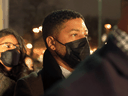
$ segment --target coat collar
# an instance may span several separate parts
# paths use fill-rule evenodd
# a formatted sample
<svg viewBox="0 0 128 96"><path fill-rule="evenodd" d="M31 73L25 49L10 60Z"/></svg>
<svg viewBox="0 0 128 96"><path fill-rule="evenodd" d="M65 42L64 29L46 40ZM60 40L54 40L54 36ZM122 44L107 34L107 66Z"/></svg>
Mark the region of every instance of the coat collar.
<svg viewBox="0 0 128 96"><path fill-rule="evenodd" d="M44 54L43 64L43 68L45 71L46 72L50 75L53 76L56 74L57 76L62 77L62 72L59 65L56 61L52 55L49 50L46 50Z"/></svg>
<svg viewBox="0 0 128 96"><path fill-rule="evenodd" d="M43 79L44 90L45 90L52 86L52 85L60 80L61 80L65 77L62 75L62 72L59 65L56 61L52 55L49 50L46 50L44 54L43 63L43 77L42 75Z"/></svg>

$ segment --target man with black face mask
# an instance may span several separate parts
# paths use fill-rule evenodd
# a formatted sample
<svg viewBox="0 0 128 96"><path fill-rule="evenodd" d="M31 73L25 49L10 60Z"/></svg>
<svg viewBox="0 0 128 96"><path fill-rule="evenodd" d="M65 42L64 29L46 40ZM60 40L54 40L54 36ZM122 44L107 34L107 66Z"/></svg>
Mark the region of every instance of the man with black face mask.
<svg viewBox="0 0 128 96"><path fill-rule="evenodd" d="M57 40L56 41L65 46L66 46L66 52L65 56L61 56L60 54L60 59L61 57L62 59L63 60L67 63L70 68L74 69L77 65L79 63L90 54L89 50L89 46L88 43L87 38L84 38L77 40L70 42L69 42L65 44L63 44ZM56 51L56 54L58 54L58 57L59 55Z"/></svg>
<svg viewBox="0 0 128 96"><path fill-rule="evenodd" d="M43 34L43 38L45 42L47 49L44 54L43 63L43 69L38 73L33 73L28 76L24 78L19 80L17 84L15 92L15 96L39 96L44 93L44 91L50 88L56 83L61 80L68 77L78 64L80 62L88 56L90 55L90 50L88 40L87 41L88 30L85 24L83 16L79 13L71 10L57 10L48 15L44 20L43 25L43 31L42 29Z"/></svg>
<svg viewBox="0 0 128 96"><path fill-rule="evenodd" d="M49 91L45 92L45 95L40 95L43 96L128 96L128 0L121 0L121 13L120 18L118 22L113 28L109 34L106 42L108 43L104 45L99 49L87 58L80 63L75 70L68 78L57 84L52 88Z"/></svg>

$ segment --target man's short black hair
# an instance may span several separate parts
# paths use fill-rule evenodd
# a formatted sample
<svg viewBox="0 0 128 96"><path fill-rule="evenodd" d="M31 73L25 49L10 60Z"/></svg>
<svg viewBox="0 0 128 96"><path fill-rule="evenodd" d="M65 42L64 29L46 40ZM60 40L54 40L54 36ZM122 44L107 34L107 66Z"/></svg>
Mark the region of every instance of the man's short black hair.
<svg viewBox="0 0 128 96"><path fill-rule="evenodd" d="M58 10L54 11L45 18L43 24L42 23L43 29L42 30L43 34L43 38L45 42L45 43L47 47L46 38L49 36L53 36L54 37L58 35L59 34L59 30L61 29L62 24L68 20L79 18L83 19L84 21L84 17L79 13L72 10L64 9L66 10Z"/></svg>

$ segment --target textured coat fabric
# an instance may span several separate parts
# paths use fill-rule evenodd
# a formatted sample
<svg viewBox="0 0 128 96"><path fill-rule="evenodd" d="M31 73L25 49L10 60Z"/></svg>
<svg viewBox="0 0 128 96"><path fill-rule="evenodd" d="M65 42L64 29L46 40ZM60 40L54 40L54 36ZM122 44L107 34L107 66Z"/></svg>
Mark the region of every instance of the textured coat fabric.
<svg viewBox="0 0 128 96"><path fill-rule="evenodd" d="M14 77L15 74L12 73L12 70L15 71L13 69L9 72L6 72L6 71L0 62L1 66L0 64L0 96L13 96L14 94L14 90L16 83L17 79L19 79L23 77L24 76L28 75L29 74L26 67L24 66L19 66L22 67L23 70L20 72L18 73L20 74L18 74Z"/></svg>
<svg viewBox="0 0 128 96"><path fill-rule="evenodd" d="M48 91L47 92L44 96L128 96L128 56L119 49L114 43L114 42L110 40L112 39L108 39L107 45L105 45L100 49L90 56L79 65L69 78L58 84ZM111 36L109 37L111 38Z"/></svg>
<svg viewBox="0 0 128 96"><path fill-rule="evenodd" d="M39 96L45 92L45 90L47 90L56 83L64 78L64 75L63 77L62 72L59 66L56 61L48 50L46 50L44 54L43 63L43 69L38 72L39 73L34 72L30 74L30 75L23 78L19 80L18 81L15 89L15 93L14 96Z"/></svg>
<svg viewBox="0 0 128 96"><path fill-rule="evenodd" d="M13 96L15 86L16 82L8 77L1 73L0 74L0 96Z"/></svg>
<svg viewBox="0 0 128 96"><path fill-rule="evenodd" d="M43 92L43 88L42 79L40 78L42 78L40 73L42 72L41 70L38 74L35 72L30 73L29 75L21 79L19 79L17 84L16 87L15 91L14 96L39 96L41 92L42 93Z"/></svg>

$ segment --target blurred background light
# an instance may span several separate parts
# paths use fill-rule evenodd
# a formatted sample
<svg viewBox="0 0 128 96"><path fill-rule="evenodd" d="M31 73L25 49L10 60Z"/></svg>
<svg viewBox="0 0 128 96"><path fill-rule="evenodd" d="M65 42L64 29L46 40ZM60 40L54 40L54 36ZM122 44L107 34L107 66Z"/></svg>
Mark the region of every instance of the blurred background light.
<svg viewBox="0 0 128 96"><path fill-rule="evenodd" d="M94 49L90 49L90 54L92 54L98 49L96 48L92 48Z"/></svg>
<svg viewBox="0 0 128 96"><path fill-rule="evenodd" d="M106 24L103 26L107 29L111 29L112 25L111 27L111 24Z"/></svg>
<svg viewBox="0 0 128 96"><path fill-rule="evenodd" d="M103 34L102 37L102 42L105 42L107 38L107 34Z"/></svg>
<svg viewBox="0 0 128 96"><path fill-rule="evenodd" d="M42 28L44 27L40 26L39 27L39 31L43 32L42 31Z"/></svg>
<svg viewBox="0 0 128 96"><path fill-rule="evenodd" d="M30 57L26 57L25 59L25 63L31 71L32 69L33 71L33 61Z"/></svg>
<svg viewBox="0 0 128 96"><path fill-rule="evenodd" d="M31 43L29 43L25 46L29 49L31 49L33 47Z"/></svg>
<svg viewBox="0 0 128 96"><path fill-rule="evenodd" d="M43 55L41 55L36 59L40 62L43 62Z"/></svg>
<svg viewBox="0 0 128 96"><path fill-rule="evenodd" d="M39 28L33 28L33 32L35 33L39 33L40 32Z"/></svg>

